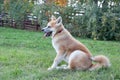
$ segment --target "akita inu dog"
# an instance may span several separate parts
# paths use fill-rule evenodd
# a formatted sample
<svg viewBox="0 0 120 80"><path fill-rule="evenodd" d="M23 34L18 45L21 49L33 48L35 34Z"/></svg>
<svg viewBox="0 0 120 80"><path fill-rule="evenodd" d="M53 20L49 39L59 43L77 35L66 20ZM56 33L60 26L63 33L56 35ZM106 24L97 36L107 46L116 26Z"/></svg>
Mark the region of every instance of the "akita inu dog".
<svg viewBox="0 0 120 80"><path fill-rule="evenodd" d="M47 69L50 70L55 69L55 68L59 69L59 68L65 69L69 69L86 70L93 70L103 67L108 67L110 66L110 62L108 58L102 55L97 56L93 57L91 54L91 53L86 46L74 38L73 37L64 27L62 23L62 18L60 17L59 16L56 20L56 17L54 16L52 16L50 22L48 22L47 27L46 27L41 30L45 33L44 35L45 37L52 36L52 44L57 53L57 54L51 67ZM68 63L68 66L66 66L58 67L58 64L63 60ZM91 63L93 62L97 62L95 64Z"/></svg>

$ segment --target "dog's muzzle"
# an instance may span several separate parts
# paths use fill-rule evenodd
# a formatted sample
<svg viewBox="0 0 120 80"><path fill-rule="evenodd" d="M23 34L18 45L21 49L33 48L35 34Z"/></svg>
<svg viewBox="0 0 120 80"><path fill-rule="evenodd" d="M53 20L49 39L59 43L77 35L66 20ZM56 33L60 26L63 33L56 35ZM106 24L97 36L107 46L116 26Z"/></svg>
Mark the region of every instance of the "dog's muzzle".
<svg viewBox="0 0 120 80"><path fill-rule="evenodd" d="M52 32L53 31L48 30L50 29L44 28L42 30L45 34L44 33L44 37L48 37L51 36Z"/></svg>

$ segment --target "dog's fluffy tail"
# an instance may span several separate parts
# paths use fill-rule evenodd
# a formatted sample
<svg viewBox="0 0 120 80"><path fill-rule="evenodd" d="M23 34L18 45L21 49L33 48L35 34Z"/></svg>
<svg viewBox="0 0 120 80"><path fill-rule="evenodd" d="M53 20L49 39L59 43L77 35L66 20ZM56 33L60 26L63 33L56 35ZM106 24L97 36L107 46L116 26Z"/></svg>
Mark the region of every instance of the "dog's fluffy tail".
<svg viewBox="0 0 120 80"><path fill-rule="evenodd" d="M96 63L95 64L91 64L93 65L89 68L90 71L98 69L103 67L106 68L111 66L109 59L105 56L103 55L99 55L94 57L91 58L91 60Z"/></svg>

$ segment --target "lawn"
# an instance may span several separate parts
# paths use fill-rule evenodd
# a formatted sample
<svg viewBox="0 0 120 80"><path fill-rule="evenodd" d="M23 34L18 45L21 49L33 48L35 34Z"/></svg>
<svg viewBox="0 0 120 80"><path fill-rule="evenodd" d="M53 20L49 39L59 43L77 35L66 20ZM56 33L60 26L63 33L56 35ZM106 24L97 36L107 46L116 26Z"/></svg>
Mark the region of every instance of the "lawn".
<svg viewBox="0 0 120 80"><path fill-rule="evenodd" d="M102 54L108 56L111 62L112 66L108 69L102 69L90 72L91 71L83 71L65 70L59 70L47 71L47 68L51 65L56 53L52 46L51 42L51 38L45 38L43 37L43 33L39 32L29 31L14 29L2 27L0 27L0 80L120 80L120 42L110 41L97 41L88 39L84 39L76 38L83 43L89 48L93 55L97 55Z"/></svg>

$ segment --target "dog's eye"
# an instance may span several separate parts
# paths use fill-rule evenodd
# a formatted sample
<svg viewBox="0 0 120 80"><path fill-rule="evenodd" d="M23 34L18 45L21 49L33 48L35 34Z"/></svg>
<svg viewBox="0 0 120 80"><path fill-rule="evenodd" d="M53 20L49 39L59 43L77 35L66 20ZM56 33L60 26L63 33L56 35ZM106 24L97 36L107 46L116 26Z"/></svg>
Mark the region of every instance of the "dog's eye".
<svg viewBox="0 0 120 80"><path fill-rule="evenodd" d="M48 26L49 29L51 26Z"/></svg>

